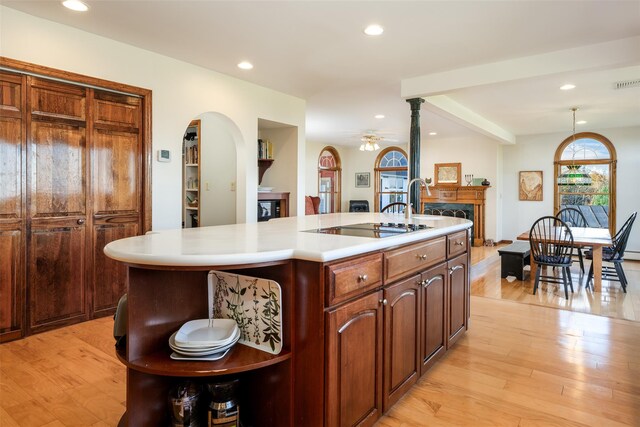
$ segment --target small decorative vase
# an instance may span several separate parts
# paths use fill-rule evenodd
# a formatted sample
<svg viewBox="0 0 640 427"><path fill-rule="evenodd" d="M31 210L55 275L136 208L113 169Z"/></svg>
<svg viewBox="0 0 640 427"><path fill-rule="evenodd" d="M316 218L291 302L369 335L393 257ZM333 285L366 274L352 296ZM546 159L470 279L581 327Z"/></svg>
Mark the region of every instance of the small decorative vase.
<svg viewBox="0 0 640 427"><path fill-rule="evenodd" d="M486 179L484 179L481 184L484 186L489 186L490 184L490 182Z"/></svg>

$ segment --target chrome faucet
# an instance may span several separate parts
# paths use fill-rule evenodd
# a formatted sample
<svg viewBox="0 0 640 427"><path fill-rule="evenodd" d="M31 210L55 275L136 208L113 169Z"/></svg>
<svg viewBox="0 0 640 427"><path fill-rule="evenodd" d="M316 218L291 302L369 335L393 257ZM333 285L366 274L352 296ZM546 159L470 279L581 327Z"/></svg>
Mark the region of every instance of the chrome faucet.
<svg viewBox="0 0 640 427"><path fill-rule="evenodd" d="M431 193L426 180L421 178L415 178L410 180L407 186L406 198L407 202L407 206L405 210L405 221L408 222L411 220L412 214L412 207L410 201L410 197L411 185L415 182L419 182L421 186L425 187L427 193L430 197ZM428 179L428 183L430 183L432 179Z"/></svg>

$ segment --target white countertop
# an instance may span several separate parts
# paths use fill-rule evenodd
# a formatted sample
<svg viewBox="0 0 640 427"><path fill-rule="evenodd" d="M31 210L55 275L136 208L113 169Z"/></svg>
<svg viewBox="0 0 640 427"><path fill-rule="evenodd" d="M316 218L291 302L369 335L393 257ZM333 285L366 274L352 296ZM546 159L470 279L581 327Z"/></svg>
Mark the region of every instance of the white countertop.
<svg viewBox="0 0 640 427"><path fill-rule="evenodd" d="M324 262L421 240L470 228L473 222L464 219L440 216L415 215L411 222L417 224L425 224L434 228L382 238L369 238L305 232L307 230L344 225L372 222L404 222L404 214L358 213L339 213L274 219L266 222L158 231L154 231L144 235L117 240L106 245L104 251L108 257L124 262L138 265L177 266L218 266L247 264L296 259Z"/></svg>

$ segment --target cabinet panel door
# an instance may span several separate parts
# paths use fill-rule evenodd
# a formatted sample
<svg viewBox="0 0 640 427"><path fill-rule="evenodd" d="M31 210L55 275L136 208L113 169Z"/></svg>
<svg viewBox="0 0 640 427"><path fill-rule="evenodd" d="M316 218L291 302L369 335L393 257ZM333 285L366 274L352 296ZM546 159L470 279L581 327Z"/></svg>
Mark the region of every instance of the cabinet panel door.
<svg viewBox="0 0 640 427"><path fill-rule="evenodd" d="M112 241L137 235L139 230L137 221L132 223L118 224L103 224L94 226L94 247L92 275L93 291L93 311L94 315L106 315L113 314L117 305L119 298L127 291L127 270L125 264L117 261L105 256L103 250L104 246Z"/></svg>
<svg viewBox="0 0 640 427"><path fill-rule="evenodd" d="M85 226L68 226L66 227L45 227L38 229L32 229L30 238L29 261L28 266L29 274L28 285L30 305L30 325L31 333L79 320L85 320L87 316L85 296Z"/></svg>
<svg viewBox="0 0 640 427"><path fill-rule="evenodd" d="M85 156L85 128L81 126L75 126L37 121L31 121L31 138L28 144L28 161L29 212L32 219L56 217L78 216L85 220L86 208L85 173L86 169Z"/></svg>
<svg viewBox="0 0 640 427"><path fill-rule="evenodd" d="M327 351L326 426L371 426L382 414L382 312L380 300L383 292L376 292L356 300L327 313Z"/></svg>
<svg viewBox="0 0 640 427"><path fill-rule="evenodd" d="M27 121L28 137L27 146L27 201L30 231L27 241L27 294L30 332L37 332L88 318L86 287L87 234L85 230L87 221L86 132L85 116L86 90L75 86L46 81L30 77L29 98Z"/></svg>
<svg viewBox="0 0 640 427"><path fill-rule="evenodd" d="M90 153L93 224L93 261L91 266L92 302L92 316L110 315L114 312L119 299L126 291L126 269L123 264L108 258L103 252L104 246L114 240L138 235L141 229L141 197L142 161L140 124L142 120L141 103L139 98L95 90L93 94L92 106L95 117L91 137Z"/></svg>
<svg viewBox="0 0 640 427"><path fill-rule="evenodd" d="M21 337L22 336L24 293L24 269L23 244L22 240L23 234L20 230L3 230L1 225L0 228L0 272L0 342Z"/></svg>
<svg viewBox="0 0 640 427"><path fill-rule="evenodd" d="M446 263L443 263L422 274L423 291L422 294L422 316L423 321L420 353L422 364L421 371L421 375L425 373L437 359L443 355L446 349L446 316L447 310L446 303L447 301L446 294L448 275Z"/></svg>
<svg viewBox="0 0 640 427"><path fill-rule="evenodd" d="M420 339L420 276L416 275L384 289L384 384L383 405L384 411L388 410L417 380L420 370L418 350Z"/></svg>
<svg viewBox="0 0 640 427"><path fill-rule="evenodd" d="M448 262L449 286L449 321L448 340L447 349L460 337L467 326L467 306L468 302L467 295L467 283L468 271L467 254L463 254Z"/></svg>
<svg viewBox="0 0 640 427"><path fill-rule="evenodd" d="M24 113L23 104L22 82L21 77L0 72L0 221L20 219L23 217L22 208L22 197L23 167L22 153L24 148L24 138L22 114Z"/></svg>

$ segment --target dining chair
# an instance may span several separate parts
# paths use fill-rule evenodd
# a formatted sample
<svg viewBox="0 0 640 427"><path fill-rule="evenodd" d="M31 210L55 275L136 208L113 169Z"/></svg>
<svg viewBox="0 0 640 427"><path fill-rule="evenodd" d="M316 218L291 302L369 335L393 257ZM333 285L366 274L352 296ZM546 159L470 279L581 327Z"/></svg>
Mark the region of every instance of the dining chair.
<svg viewBox="0 0 640 427"><path fill-rule="evenodd" d="M536 220L530 230L529 237L531 255L534 261L537 265L533 294L535 295L540 281L564 285L565 298L568 299L568 286L574 292L570 270L572 262L571 253L573 246L573 236L567 224L558 218L553 216L545 216ZM554 275L543 275L541 266L560 267L562 270L562 280Z"/></svg>
<svg viewBox="0 0 640 427"><path fill-rule="evenodd" d="M380 210L381 213L403 213L405 210L407 205L403 202L395 202L387 205ZM413 207L412 208L412 213L416 213Z"/></svg>
<svg viewBox="0 0 640 427"><path fill-rule="evenodd" d="M623 269L622 264L624 260L624 254L631 229L638 213L634 211L612 239L613 245L609 247L604 247L602 253L602 261L612 263L614 267L602 265L602 278L607 280L620 282L624 293L627 293L626 288L628 281ZM588 274L585 287L589 288L589 283L593 278L593 263L592 261ZM590 260L593 260L593 252L590 250L585 253L585 257Z"/></svg>
<svg viewBox="0 0 640 427"><path fill-rule="evenodd" d="M562 209L558 212L556 216L570 227L589 227L586 219L580 210L571 207L567 207ZM576 247L581 272L584 273L585 272L584 265L582 247ZM572 249L572 251L572 257L574 254Z"/></svg>

